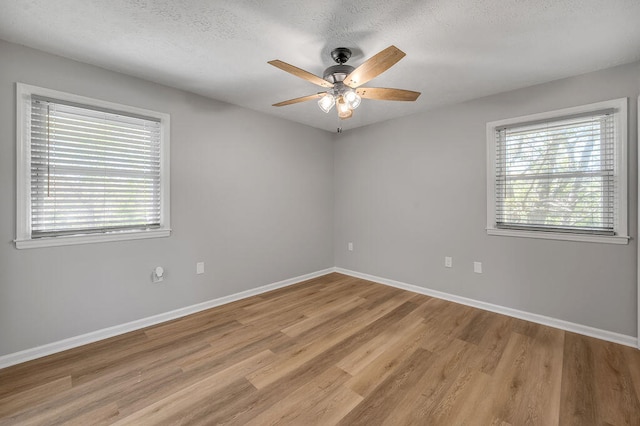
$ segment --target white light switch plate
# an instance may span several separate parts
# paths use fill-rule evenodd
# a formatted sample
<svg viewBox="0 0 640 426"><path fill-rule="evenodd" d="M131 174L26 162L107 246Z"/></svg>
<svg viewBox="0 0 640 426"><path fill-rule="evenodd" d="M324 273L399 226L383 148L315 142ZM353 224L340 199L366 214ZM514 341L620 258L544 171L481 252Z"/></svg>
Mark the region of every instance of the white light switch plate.
<svg viewBox="0 0 640 426"><path fill-rule="evenodd" d="M203 274L205 271L205 266L204 262L197 262L196 267L196 273L199 274Z"/></svg>

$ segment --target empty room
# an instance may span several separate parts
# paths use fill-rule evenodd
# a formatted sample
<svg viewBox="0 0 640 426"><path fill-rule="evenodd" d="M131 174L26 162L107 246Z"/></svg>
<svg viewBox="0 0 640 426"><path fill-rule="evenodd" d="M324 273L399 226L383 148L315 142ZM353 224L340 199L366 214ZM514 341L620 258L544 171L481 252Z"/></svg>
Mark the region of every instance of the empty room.
<svg viewBox="0 0 640 426"><path fill-rule="evenodd" d="M637 0L261 1L251 0L0 0L0 299L0 425L636 425L640 425L640 369L638 251L638 137L640 93L640 4Z"/></svg>

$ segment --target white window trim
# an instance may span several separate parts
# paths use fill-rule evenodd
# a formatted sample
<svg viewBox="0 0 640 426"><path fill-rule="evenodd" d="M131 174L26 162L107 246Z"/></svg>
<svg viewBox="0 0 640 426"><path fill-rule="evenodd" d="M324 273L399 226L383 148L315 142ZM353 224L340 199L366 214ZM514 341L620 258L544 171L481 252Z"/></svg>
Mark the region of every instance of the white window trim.
<svg viewBox="0 0 640 426"><path fill-rule="evenodd" d="M487 225L486 230L488 235L533 238L572 241L617 244L628 244L628 204L627 141L628 136L627 97L613 100L518 117L486 123L487 153ZM618 176L618 208L616 221L617 227L615 236L608 236L557 232L497 229L495 221L495 196L496 128L502 126L545 120L597 111L612 108L616 111L614 116L616 133L615 138L615 163Z"/></svg>
<svg viewBox="0 0 640 426"><path fill-rule="evenodd" d="M17 187L16 200L16 231L15 246L19 249L58 246L115 241L167 237L171 234L170 218L170 118L168 114L91 98L16 82L16 183ZM30 99L33 94L40 96L133 114L160 119L161 124L160 149L161 191L161 213L159 229L136 231L117 231L105 233L87 234L37 238L31 239L30 149L30 131L29 115L25 108L30 105Z"/></svg>

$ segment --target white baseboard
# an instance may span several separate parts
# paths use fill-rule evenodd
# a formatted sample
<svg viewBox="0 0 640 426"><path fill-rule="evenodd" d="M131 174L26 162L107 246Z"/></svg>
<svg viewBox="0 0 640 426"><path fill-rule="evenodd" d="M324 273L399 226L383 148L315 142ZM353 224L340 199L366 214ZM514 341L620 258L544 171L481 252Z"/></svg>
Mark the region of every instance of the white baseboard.
<svg viewBox="0 0 640 426"><path fill-rule="evenodd" d="M175 310L77 336L18 352L0 356L0 369L105 339L182 317L208 309L263 293L335 272L425 295L529 321L588 336L632 347L638 347L638 339L634 337L541 315L493 304L422 287L341 268L333 267L270 284Z"/></svg>
<svg viewBox="0 0 640 426"><path fill-rule="evenodd" d="M434 290L393 280L336 267L335 272L398 288L425 295L505 315L552 327L612 342L633 347L638 347L638 338L571 322L502 306Z"/></svg>
<svg viewBox="0 0 640 426"><path fill-rule="evenodd" d="M112 337L185 316L218 306L287 286L335 272L335 268L326 269L288 279L230 295L145 318L114 326L29 349L18 352L0 356L0 369L13 365L28 361Z"/></svg>

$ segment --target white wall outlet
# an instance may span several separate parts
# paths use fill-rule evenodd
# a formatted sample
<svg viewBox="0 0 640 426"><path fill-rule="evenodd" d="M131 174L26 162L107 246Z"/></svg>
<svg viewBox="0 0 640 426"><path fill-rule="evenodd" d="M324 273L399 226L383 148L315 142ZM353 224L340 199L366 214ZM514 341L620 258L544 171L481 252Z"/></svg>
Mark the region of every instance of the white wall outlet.
<svg viewBox="0 0 640 426"><path fill-rule="evenodd" d="M473 267L474 265L474 272L477 273L482 273L482 263L480 262L474 262Z"/></svg>
<svg viewBox="0 0 640 426"><path fill-rule="evenodd" d="M349 242L348 245L348 249L349 251L353 251L354 249L353 242Z"/></svg>
<svg viewBox="0 0 640 426"><path fill-rule="evenodd" d="M152 273L152 281L155 283L162 282L164 279L164 269L160 266L159 266L155 268L154 269Z"/></svg>
<svg viewBox="0 0 640 426"><path fill-rule="evenodd" d="M205 270L205 263L203 262L197 262L196 267L196 274L204 274Z"/></svg>
<svg viewBox="0 0 640 426"><path fill-rule="evenodd" d="M445 259L445 267L450 268L452 268L452 257L446 256Z"/></svg>

